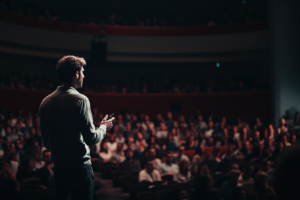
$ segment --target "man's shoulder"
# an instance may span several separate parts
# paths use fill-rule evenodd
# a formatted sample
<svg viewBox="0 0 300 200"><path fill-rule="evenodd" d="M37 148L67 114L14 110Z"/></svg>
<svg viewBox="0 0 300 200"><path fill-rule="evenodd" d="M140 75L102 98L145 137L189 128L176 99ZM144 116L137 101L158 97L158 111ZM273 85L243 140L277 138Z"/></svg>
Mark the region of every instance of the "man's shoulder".
<svg viewBox="0 0 300 200"><path fill-rule="evenodd" d="M84 100L89 101L88 97L83 94L82 94L77 91L70 93L66 93L63 95L67 95L63 97L67 97L66 96L69 98L73 98L77 100ZM49 101L53 100L52 99L57 97L60 98L62 97L59 91L56 90L54 91L50 94L45 97L42 101L41 105L42 105L48 102Z"/></svg>

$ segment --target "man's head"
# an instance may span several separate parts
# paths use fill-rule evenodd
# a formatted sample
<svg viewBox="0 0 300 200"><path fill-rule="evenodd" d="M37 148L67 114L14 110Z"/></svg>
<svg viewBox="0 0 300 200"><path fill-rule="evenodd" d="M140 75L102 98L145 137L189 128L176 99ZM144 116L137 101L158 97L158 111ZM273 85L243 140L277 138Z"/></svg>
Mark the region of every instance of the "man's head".
<svg viewBox="0 0 300 200"><path fill-rule="evenodd" d="M126 156L125 154L126 158L127 159L132 159L133 157L133 153L132 149L129 149L129 147L126 151Z"/></svg>
<svg viewBox="0 0 300 200"><path fill-rule="evenodd" d="M156 152L155 148L151 148L149 151L149 153L150 157L155 158L156 156Z"/></svg>
<svg viewBox="0 0 300 200"><path fill-rule="evenodd" d="M170 164L171 163L173 162L173 156L172 152L167 152L166 157L166 163Z"/></svg>
<svg viewBox="0 0 300 200"><path fill-rule="evenodd" d="M154 161L151 159L150 159L146 161L145 168L148 173L151 173L154 169Z"/></svg>
<svg viewBox="0 0 300 200"><path fill-rule="evenodd" d="M59 78L62 83L70 83L74 84L76 88L82 88L84 75L83 74L84 69L83 66L87 64L86 63L84 59L79 57L73 56L65 56L59 60L57 66L57 73Z"/></svg>
<svg viewBox="0 0 300 200"><path fill-rule="evenodd" d="M48 150L44 150L43 153L43 160L47 163L52 161L50 161L51 157L51 152Z"/></svg>

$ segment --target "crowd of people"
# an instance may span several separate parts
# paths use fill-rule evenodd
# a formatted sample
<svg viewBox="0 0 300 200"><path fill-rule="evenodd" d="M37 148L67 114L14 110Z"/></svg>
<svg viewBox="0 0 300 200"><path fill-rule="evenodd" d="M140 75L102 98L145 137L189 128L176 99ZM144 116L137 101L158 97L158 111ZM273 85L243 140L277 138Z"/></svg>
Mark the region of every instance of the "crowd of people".
<svg viewBox="0 0 300 200"><path fill-rule="evenodd" d="M88 24L93 26L100 25L120 26L157 27L180 26L197 26L202 25L212 26L220 24L241 23L251 21L267 20L267 1L256 1L246 2L246 0L241 0L239 1L219 1L212 3L191 5L189 10L178 12L178 8L173 11L171 7L164 11L154 10L141 12L139 9L135 12L131 10L120 12L113 12L109 13L109 11L103 12L95 11L95 8L88 10L80 10L80 15L77 9L58 9L50 9L44 6L21 2L9 1L1 1L0 6L0 11L8 12L29 17L34 17L43 20L68 22L73 23Z"/></svg>
<svg viewBox="0 0 300 200"><path fill-rule="evenodd" d="M116 93L121 93L125 94L130 93L140 93L144 94L149 93L200 93L223 92L237 92L246 91L267 90L270 88L261 82L250 76L234 76L227 80L221 78L207 79L177 78L153 78L149 77L147 78L120 80L117 81L116 79L107 81L97 80L93 80L89 78L86 78L82 89L81 87L80 92ZM55 90L59 86L59 82L52 81L48 78L43 76L27 76L21 73L8 73L0 72L0 87L26 89L34 89Z"/></svg>
<svg viewBox="0 0 300 200"><path fill-rule="evenodd" d="M187 119L182 115L175 119L170 111L166 115L158 114L156 119L151 119L147 114L141 113L136 114L127 112L116 115L114 126L100 143L90 147L91 157L104 164L110 163L121 169L138 175L139 182L158 183L164 185L172 183L192 183L196 191L188 198L197 200L201 195L201 199L240 199L252 198L271 199L276 197L273 187L273 179L274 167L279 154L286 148L299 144L300 132L300 114L295 112L294 118L288 109L285 116L280 119L280 124L277 128L270 124L265 124L258 117L253 124L240 120L230 122L224 117L218 119L213 116L203 116L197 111L194 117ZM53 178L51 152L44 147L41 135L38 112L8 111L1 107L0 114L0 192L13 195L28 178L40 178L40 188L53 188ZM104 116L97 108L92 108L95 127L98 127ZM212 188L220 188L221 196L215 192ZM179 191L177 198L184 196L184 191ZM213 148L211 154L205 150L209 147ZM220 150L224 147L227 147L225 154ZM193 150L194 154L188 154L186 150ZM169 177L170 181L165 181L165 177Z"/></svg>

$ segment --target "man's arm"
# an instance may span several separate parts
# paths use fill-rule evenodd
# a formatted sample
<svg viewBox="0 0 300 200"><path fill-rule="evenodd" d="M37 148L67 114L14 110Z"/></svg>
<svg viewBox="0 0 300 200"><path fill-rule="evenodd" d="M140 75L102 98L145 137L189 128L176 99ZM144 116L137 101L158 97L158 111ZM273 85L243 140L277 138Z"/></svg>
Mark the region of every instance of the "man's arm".
<svg viewBox="0 0 300 200"><path fill-rule="evenodd" d="M91 112L90 103L88 99L86 98L84 99L83 99L78 102L79 112L79 124L80 130L82 134L83 138L85 142L88 146L92 146L100 142L105 137L106 133L106 125L99 125L101 126L97 129L95 129L95 127L93 123L92 113Z"/></svg>
<svg viewBox="0 0 300 200"><path fill-rule="evenodd" d="M42 105L41 103L39 110L40 124L41 133L44 147L45 146L48 150L51 150L50 147L47 132L46 134L46 129L44 121L45 120L43 116L43 112Z"/></svg>

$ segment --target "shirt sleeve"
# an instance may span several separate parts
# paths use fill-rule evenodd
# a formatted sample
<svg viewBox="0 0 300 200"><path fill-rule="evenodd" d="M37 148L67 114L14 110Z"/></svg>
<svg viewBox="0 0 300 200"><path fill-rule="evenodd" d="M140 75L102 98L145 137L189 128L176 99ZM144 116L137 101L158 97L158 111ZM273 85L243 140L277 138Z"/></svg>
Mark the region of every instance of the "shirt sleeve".
<svg viewBox="0 0 300 200"><path fill-rule="evenodd" d="M90 105L88 98L84 98L78 102L79 112L79 125L81 133L85 142L88 146L92 146L100 142L105 137L106 133L106 127L105 125L101 125L98 129L96 129L93 123L93 120Z"/></svg>
<svg viewBox="0 0 300 200"><path fill-rule="evenodd" d="M40 125L41 134L42 138L43 144L46 148L46 149L51 150L50 148L48 136L46 132L46 129L44 119L45 121L43 114L42 104L41 104L39 109Z"/></svg>

